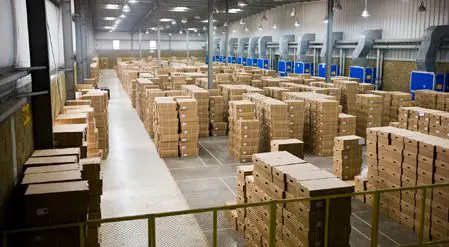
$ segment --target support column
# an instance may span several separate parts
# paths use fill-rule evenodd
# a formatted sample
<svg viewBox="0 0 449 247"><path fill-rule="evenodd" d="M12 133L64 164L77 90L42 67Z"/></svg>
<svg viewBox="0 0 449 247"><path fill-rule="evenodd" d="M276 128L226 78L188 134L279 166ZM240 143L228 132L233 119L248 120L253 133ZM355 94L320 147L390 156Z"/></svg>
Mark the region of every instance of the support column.
<svg viewBox="0 0 449 247"><path fill-rule="evenodd" d="M330 83L331 81L331 70L332 60L333 48L333 44L331 44L331 40L333 24L333 5L334 1L332 0L328 0L328 8L327 12L328 20L327 26L326 43L327 47L326 60L326 82Z"/></svg>
<svg viewBox="0 0 449 247"><path fill-rule="evenodd" d="M172 54L171 40L171 36L169 33L168 40L168 45L169 59L171 58Z"/></svg>
<svg viewBox="0 0 449 247"><path fill-rule="evenodd" d="M131 37L131 55L133 59L134 57L134 37L133 32L130 33Z"/></svg>
<svg viewBox="0 0 449 247"><path fill-rule="evenodd" d="M213 9L214 1L212 0L208 0L208 9L209 13L208 20L208 89L212 88L213 76Z"/></svg>
<svg viewBox="0 0 449 247"><path fill-rule="evenodd" d="M61 3L62 15L63 34L64 56L65 77L66 91L66 95L67 99L72 100L70 99L75 99L75 93L74 70L74 54L73 43L72 20L72 15L71 0L65 0Z"/></svg>
<svg viewBox="0 0 449 247"><path fill-rule="evenodd" d="M157 32L157 54L158 68L162 67L161 66L161 57L160 42L160 27L158 27Z"/></svg>
<svg viewBox="0 0 449 247"><path fill-rule="evenodd" d="M186 57L189 58L189 31L190 30L186 29Z"/></svg>
<svg viewBox="0 0 449 247"><path fill-rule="evenodd" d="M138 32L139 32L138 40L139 38L139 59L142 59L142 49L141 45L143 44L141 44L142 38L142 34L140 29L140 27Z"/></svg>
<svg viewBox="0 0 449 247"><path fill-rule="evenodd" d="M225 0L225 23L228 25L225 28L225 43L224 41L225 47L225 64L228 65L228 55L229 57L228 51L229 53L228 49L229 31L228 13L229 8L228 1L229 0Z"/></svg>
<svg viewBox="0 0 449 247"><path fill-rule="evenodd" d="M48 93L31 97L32 109L32 114L34 141L34 149L49 149L53 148L52 110L51 106L50 83L49 49L47 35L47 25L45 4L45 0L26 0L28 32L29 37L30 59L30 63L31 67L45 66L45 69L39 70L31 70L32 88L32 92L37 92L48 91Z"/></svg>

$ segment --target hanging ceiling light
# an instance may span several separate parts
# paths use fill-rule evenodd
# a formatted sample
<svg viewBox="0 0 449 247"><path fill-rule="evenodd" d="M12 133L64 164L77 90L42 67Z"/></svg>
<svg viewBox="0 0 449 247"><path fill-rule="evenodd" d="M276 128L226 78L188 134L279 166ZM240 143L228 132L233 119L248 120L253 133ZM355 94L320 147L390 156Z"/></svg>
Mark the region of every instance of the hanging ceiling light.
<svg viewBox="0 0 449 247"><path fill-rule="evenodd" d="M237 4L239 7L243 7L247 6L247 5L246 1L242 0L239 0Z"/></svg>
<svg viewBox="0 0 449 247"><path fill-rule="evenodd" d="M201 37L201 33L198 33L198 37Z"/></svg>
<svg viewBox="0 0 449 247"><path fill-rule="evenodd" d="M259 27L259 31L263 31L263 26L261 24Z"/></svg>
<svg viewBox="0 0 449 247"><path fill-rule="evenodd" d="M291 14L290 15L291 17L292 15L292 17L296 15L296 9L295 6L292 10Z"/></svg>
<svg viewBox="0 0 449 247"><path fill-rule="evenodd" d="M148 34L149 34L149 31L147 29L145 33Z"/></svg>
<svg viewBox="0 0 449 247"><path fill-rule="evenodd" d="M245 23L244 19L242 17L240 20L240 25L244 25Z"/></svg>
<svg viewBox="0 0 449 247"><path fill-rule="evenodd" d="M205 31L207 31L207 28L208 27L204 26L201 28Z"/></svg>
<svg viewBox="0 0 449 247"><path fill-rule="evenodd" d="M126 15L123 13L118 17L122 18L126 18Z"/></svg>
<svg viewBox="0 0 449 247"><path fill-rule="evenodd" d="M214 11L217 15L218 14L220 13L219 9L216 7L215 6Z"/></svg>
<svg viewBox="0 0 449 247"><path fill-rule="evenodd" d="M267 21L268 19L265 14L266 13L264 13L261 19L261 21Z"/></svg>
<svg viewBox="0 0 449 247"><path fill-rule="evenodd" d="M274 29L278 29L277 28L276 24L273 24L272 28Z"/></svg>
<svg viewBox="0 0 449 247"><path fill-rule="evenodd" d="M234 33L237 31L235 30L231 31Z"/></svg>
<svg viewBox="0 0 449 247"><path fill-rule="evenodd" d="M170 33L167 35L172 36L172 33Z"/></svg>
<svg viewBox="0 0 449 247"><path fill-rule="evenodd" d="M179 34L183 34L182 29L181 31L180 29Z"/></svg>
<svg viewBox="0 0 449 247"><path fill-rule="evenodd" d="M176 23L177 23L175 19L174 18L171 22L172 25L176 25Z"/></svg>
<svg viewBox="0 0 449 247"><path fill-rule="evenodd" d="M245 31L248 32L249 30L248 26L245 26Z"/></svg>
<svg viewBox="0 0 449 247"><path fill-rule="evenodd" d="M418 12L426 12L427 9L426 8L424 5L424 1L421 1L421 3L418 9Z"/></svg>
<svg viewBox="0 0 449 247"><path fill-rule="evenodd" d="M200 20L201 18L199 14L197 13L194 17L195 20Z"/></svg>
<svg viewBox="0 0 449 247"><path fill-rule="evenodd" d="M223 25L225 27L229 26L227 25L229 24L225 21Z"/></svg>
<svg viewBox="0 0 449 247"><path fill-rule="evenodd" d="M323 23L327 24L328 22L328 17L326 14L324 21L323 19Z"/></svg>
<svg viewBox="0 0 449 247"><path fill-rule="evenodd" d="M367 0L365 0L365 8L361 15L362 17L366 18L370 16L368 11L367 8Z"/></svg>
<svg viewBox="0 0 449 247"><path fill-rule="evenodd" d="M186 22L187 24L187 20L184 16L181 21L181 23L185 24Z"/></svg>
<svg viewBox="0 0 449 247"><path fill-rule="evenodd" d="M127 2L133 4L138 3L138 0L130 0Z"/></svg>
<svg viewBox="0 0 449 247"><path fill-rule="evenodd" d="M218 27L214 25L213 27L215 31L217 28Z"/></svg>
<svg viewBox="0 0 449 247"><path fill-rule="evenodd" d="M296 27L299 27L300 25L299 21L297 19L294 23L295 28Z"/></svg>
<svg viewBox="0 0 449 247"><path fill-rule="evenodd" d="M122 7L122 11L126 13L129 12L130 12L131 9L130 8L128 4L124 4L123 9Z"/></svg>
<svg viewBox="0 0 449 247"><path fill-rule="evenodd" d="M341 10L342 10L342 5L341 7L340 1L336 1L334 4L333 9L334 11Z"/></svg>

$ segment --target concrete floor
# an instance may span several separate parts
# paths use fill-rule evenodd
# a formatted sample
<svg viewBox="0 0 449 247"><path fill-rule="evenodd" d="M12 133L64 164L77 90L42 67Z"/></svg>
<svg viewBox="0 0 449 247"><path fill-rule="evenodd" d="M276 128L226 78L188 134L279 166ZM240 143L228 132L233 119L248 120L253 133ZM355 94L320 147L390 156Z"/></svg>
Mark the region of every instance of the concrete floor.
<svg viewBox="0 0 449 247"><path fill-rule="evenodd" d="M235 200L236 181L235 176L236 166L241 165L230 157L227 148L227 137L210 137L200 139L200 156L192 158L159 158L154 145L143 126L113 71L108 70L101 73L101 85L111 88L111 98L109 107L110 141L110 151L108 159L102 165L104 181L104 194L102 198L102 213L104 218L167 211L223 205L227 201ZM210 240L212 233L212 213L203 213L191 216L162 218L157 221L158 246L208 246L205 239ZM106 224L102 226L103 246L146 246L146 220ZM351 242L351 246L356 247L370 246L371 222L370 208L354 198L353 203ZM383 215L380 223L379 246L387 247L416 242L417 236L407 228L394 222ZM231 229L229 224L220 212L219 217L218 246L243 246L243 236ZM306 160L324 169L332 169L332 159L306 155Z"/></svg>

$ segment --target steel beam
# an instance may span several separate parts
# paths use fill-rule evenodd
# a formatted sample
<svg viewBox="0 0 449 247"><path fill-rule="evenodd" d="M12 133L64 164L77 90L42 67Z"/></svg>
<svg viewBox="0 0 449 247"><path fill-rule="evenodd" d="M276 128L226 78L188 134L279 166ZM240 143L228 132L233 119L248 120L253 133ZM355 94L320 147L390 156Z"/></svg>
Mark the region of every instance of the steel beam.
<svg viewBox="0 0 449 247"><path fill-rule="evenodd" d="M28 32L29 37L30 63L32 67L39 66L45 66L47 69L37 70L32 70L30 74L32 79L32 92L46 91L50 91L50 72L49 49L47 35L47 22L46 15L45 0L26 0ZM34 141L34 149L48 149L53 148L53 137L51 95L49 94L44 94L42 95L38 95L31 98Z"/></svg>
<svg viewBox="0 0 449 247"><path fill-rule="evenodd" d="M75 99L75 92L74 71L74 62L75 64L74 57L73 41L72 22L72 8L70 0L63 0L61 4L62 14L63 35L64 55L65 78L66 94L67 99Z"/></svg>
<svg viewBox="0 0 449 247"><path fill-rule="evenodd" d="M332 60L333 48L334 44L332 43L331 42L332 31L333 25L333 5L334 1L332 0L328 0L328 8L327 12L328 20L327 26L326 43L327 47L326 60L326 82L329 83L331 82L331 70Z"/></svg>
<svg viewBox="0 0 449 247"><path fill-rule="evenodd" d="M208 0L208 9L209 13L208 20L208 89L212 88L213 82L213 41L214 43L213 36L213 14L214 0Z"/></svg>
<svg viewBox="0 0 449 247"><path fill-rule="evenodd" d="M161 66L161 57L160 42L160 28L158 25L157 34L157 54L158 68L162 67Z"/></svg>
<svg viewBox="0 0 449 247"><path fill-rule="evenodd" d="M224 44L225 58L225 64L228 65L228 56L229 50L228 46L229 32L229 26L228 17L229 5L228 0L225 0L225 24L226 22L227 26L225 26L225 40Z"/></svg>

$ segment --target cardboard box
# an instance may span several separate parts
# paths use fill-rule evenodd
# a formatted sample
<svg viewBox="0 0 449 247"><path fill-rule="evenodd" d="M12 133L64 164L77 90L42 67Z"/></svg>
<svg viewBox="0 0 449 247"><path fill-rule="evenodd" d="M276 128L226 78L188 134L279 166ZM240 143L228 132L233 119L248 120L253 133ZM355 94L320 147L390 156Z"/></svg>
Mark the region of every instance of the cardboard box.
<svg viewBox="0 0 449 247"><path fill-rule="evenodd" d="M287 139L283 140L272 140L271 143L272 149L271 147L271 152L284 151L286 151L302 159L304 158L304 150L303 152L304 146L304 142L301 141L296 139Z"/></svg>

